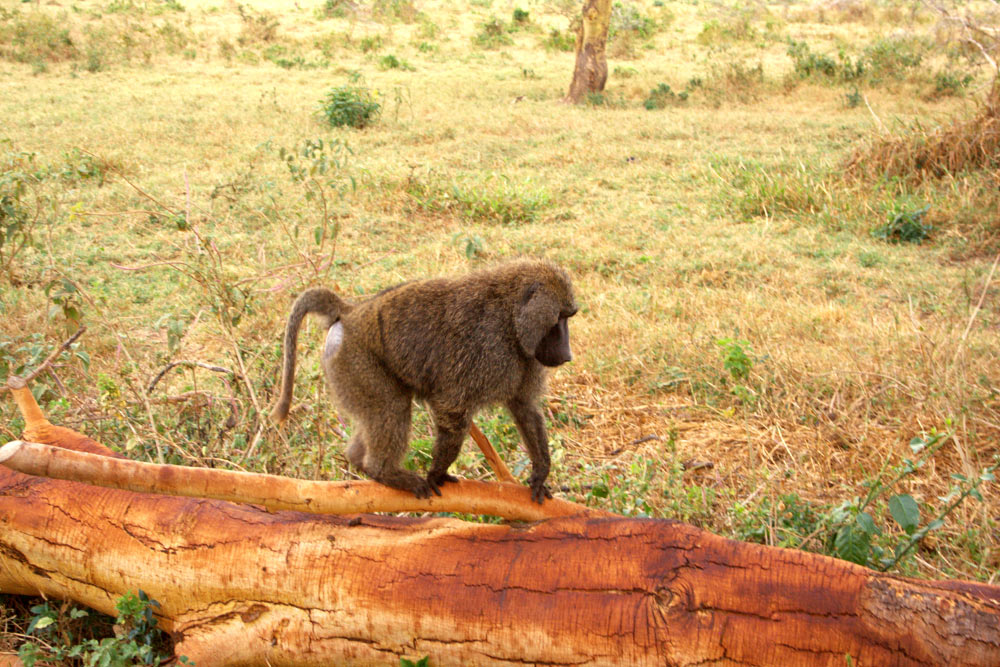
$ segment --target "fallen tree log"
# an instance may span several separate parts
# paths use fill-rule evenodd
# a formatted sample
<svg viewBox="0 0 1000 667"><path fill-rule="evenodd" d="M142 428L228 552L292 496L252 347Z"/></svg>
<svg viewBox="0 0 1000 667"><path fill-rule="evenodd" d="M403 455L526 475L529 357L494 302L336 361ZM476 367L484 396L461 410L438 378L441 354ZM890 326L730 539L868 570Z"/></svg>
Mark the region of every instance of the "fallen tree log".
<svg viewBox="0 0 1000 667"><path fill-rule="evenodd" d="M557 518L530 525L484 525L443 518L409 518L374 515L323 516L213 500L155 495L30 475L0 465L0 591L72 599L110 614L120 595L141 588L160 603L161 624L174 634L176 652L203 665L275 665L388 664L429 655L433 664L655 664L844 665L849 655L855 665L1000 665L1000 588L967 582L923 582L880 573L818 555L730 541L677 522L590 515ZM80 434L48 424L24 395L17 397L26 417L25 438L98 455L109 451Z"/></svg>

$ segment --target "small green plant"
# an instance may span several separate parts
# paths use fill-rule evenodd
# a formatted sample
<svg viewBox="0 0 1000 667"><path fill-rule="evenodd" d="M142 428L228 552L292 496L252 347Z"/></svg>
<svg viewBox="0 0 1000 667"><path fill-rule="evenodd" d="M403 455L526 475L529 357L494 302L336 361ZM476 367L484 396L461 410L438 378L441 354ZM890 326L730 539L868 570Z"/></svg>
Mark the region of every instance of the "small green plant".
<svg viewBox="0 0 1000 667"><path fill-rule="evenodd" d="M927 47L922 41L911 37L893 37L879 39L866 46L858 61L864 61L869 80L877 82L887 79L901 80L906 76L908 71L917 68L922 62L923 54Z"/></svg>
<svg viewBox="0 0 1000 667"><path fill-rule="evenodd" d="M376 123L381 113L381 106L367 87L346 85L333 88L327 94L322 103L321 112L324 119L331 127L340 127L345 126L362 129Z"/></svg>
<svg viewBox="0 0 1000 667"><path fill-rule="evenodd" d="M615 2L612 7L612 11L609 24L608 40L627 33L631 33L640 38L647 39L654 35L658 27L656 21L646 16L642 15L637 7L631 3Z"/></svg>
<svg viewBox="0 0 1000 667"><path fill-rule="evenodd" d="M513 40L508 33L511 31L511 27L502 20L494 16L479 25L480 30L473 38L473 42L482 48L489 49L494 49L514 44Z"/></svg>
<svg viewBox="0 0 1000 667"><path fill-rule="evenodd" d="M520 8L516 8L513 10L512 19L513 23L519 25L525 25L530 23L530 15L528 11Z"/></svg>
<svg viewBox="0 0 1000 667"><path fill-rule="evenodd" d="M16 10L5 16L0 13L0 57L22 63L47 62L57 62L75 59L79 54L79 50L72 38L64 17L56 18L46 13L35 11L23 14Z"/></svg>
<svg viewBox="0 0 1000 667"><path fill-rule="evenodd" d="M417 19L419 13L412 1L413 0L374 0L372 7L372 15L378 20L385 22L389 22L397 20L407 24L412 23Z"/></svg>
<svg viewBox="0 0 1000 667"><path fill-rule="evenodd" d="M49 282L45 288L45 293L51 302L49 313L50 318L61 313L70 329L78 328L82 321L82 298L77 287L72 281L65 278L61 278Z"/></svg>
<svg viewBox="0 0 1000 667"><path fill-rule="evenodd" d="M333 204L342 198L348 190L357 188L355 181L347 169L348 159L352 152L345 142L336 139L328 140L320 139L305 139L295 151L279 148L279 158L285 163L293 182L303 186L305 201L316 204L318 221L313 220L313 216L303 216L291 228L291 236L297 240L306 224L312 226L312 237L318 253L322 256L327 257L329 261L318 261L306 255L316 277L320 277L323 267L328 268L332 266L340 229L340 216L333 211Z"/></svg>
<svg viewBox="0 0 1000 667"><path fill-rule="evenodd" d="M393 54L388 54L379 59L378 64L380 69L386 70L391 69L400 69L406 71L414 71L414 68L406 61L397 57Z"/></svg>
<svg viewBox="0 0 1000 667"><path fill-rule="evenodd" d="M722 347L723 365L735 380L746 380L753 367L752 350L749 346L748 341L729 338L716 340L716 344Z"/></svg>
<svg viewBox="0 0 1000 667"><path fill-rule="evenodd" d="M11 374L23 377L38 367L53 350L53 345L47 341L42 333L35 332L20 341L9 339L0 340L0 384L5 384ZM41 404L55 399L59 396L44 375L37 378L32 384L32 393ZM79 347L79 343L74 343L69 350L62 352L57 359L65 362L75 357L87 370L90 365L90 356Z"/></svg>
<svg viewBox="0 0 1000 667"><path fill-rule="evenodd" d="M41 217L41 202L38 188L45 173L35 163L35 154L13 150L10 141L4 141L9 150L0 159L0 270L13 280L15 271L15 261L21 252L34 244L34 231Z"/></svg>
<svg viewBox="0 0 1000 667"><path fill-rule="evenodd" d="M790 40L787 53L793 60L794 73L801 79L819 79L827 81L855 81L861 79L865 73L865 65L861 57L854 61L841 49L838 61L825 54L819 54L812 52L807 43Z"/></svg>
<svg viewBox="0 0 1000 667"><path fill-rule="evenodd" d="M643 104L644 108L648 110L662 109L670 105L678 104L687 101L689 95L688 91L684 90L679 93L675 93L667 83L660 83L656 88L652 89Z"/></svg>
<svg viewBox="0 0 1000 667"><path fill-rule="evenodd" d="M545 49L567 52L576 50L576 36L568 32L563 32L555 28L552 28L544 42Z"/></svg>
<svg viewBox="0 0 1000 667"><path fill-rule="evenodd" d="M741 13L731 20L721 21L715 18L703 24L702 30L697 37L697 41L704 45L710 45L721 42L746 41L755 41L759 35L758 31L751 23L751 16L745 13Z"/></svg>
<svg viewBox="0 0 1000 667"><path fill-rule="evenodd" d="M347 16L355 11L355 4L349 0L326 0L318 13L321 18L342 18Z"/></svg>
<svg viewBox="0 0 1000 667"><path fill-rule="evenodd" d="M933 225L924 222L924 216L929 211L930 205L926 205L918 209L910 209L901 205L897 204L891 212L889 221L884 225L875 228L872 232L873 236L891 243L914 243L918 244L928 239L933 229Z"/></svg>
<svg viewBox="0 0 1000 667"><path fill-rule="evenodd" d="M377 35L363 37L359 43L360 48L363 53L369 53L369 52L381 50L384 44L384 40L380 34L375 34Z"/></svg>
<svg viewBox="0 0 1000 667"><path fill-rule="evenodd" d="M245 45L262 42L267 43L274 41L278 34L279 21L277 16L267 11L258 12L239 3L237 9L243 23L242 28L237 40L240 45Z"/></svg>
<svg viewBox="0 0 1000 667"><path fill-rule="evenodd" d="M851 92L845 93L844 98L844 103L847 108L857 108L863 101L863 96L855 85Z"/></svg>
<svg viewBox="0 0 1000 667"><path fill-rule="evenodd" d="M765 496L755 504L736 503L733 509L733 514L736 536L742 540L788 548L796 548L820 526L821 513L813 504L800 498L798 494L788 493L773 499Z"/></svg>
<svg viewBox="0 0 1000 667"><path fill-rule="evenodd" d="M910 494L895 494L885 500L885 509L904 535L890 540L888 549L875 542L883 533L869 509L906 477L913 474L927 463L930 457L950 439L950 433L933 432L912 438L910 445L912 453L921 455L915 461L905 457L902 464L892 468L893 476L887 481L883 481L885 470L866 484L868 491L864 499L848 500L833 508L825 515L824 521L828 529L828 550L832 555L863 565L874 565L883 570L888 570L898 565L900 561L932 531L943 526L946 518L969 497L982 502L982 496L978 489L984 483L995 481L995 473L1000 464L1000 458L991 466L985 468L972 480L958 473L951 476L958 484L953 485L948 495L941 499L945 504L933 519L922 525L919 505Z"/></svg>
<svg viewBox="0 0 1000 667"><path fill-rule="evenodd" d="M484 241L480 236L472 234L458 234L453 237L454 244L464 248L464 254L468 260L474 260L480 257L484 248Z"/></svg>
<svg viewBox="0 0 1000 667"><path fill-rule="evenodd" d="M729 372L732 383L730 387L730 393L743 404L748 405L755 404L758 395L747 384L750 374L755 362L752 349L747 341L728 338L716 340L716 344L722 348L722 359L724 368Z"/></svg>
<svg viewBox="0 0 1000 667"><path fill-rule="evenodd" d="M53 608L49 601L31 607L32 617L25 634L32 638L22 644L18 651L18 657L26 667L55 664L81 664L105 667L125 667L133 665L159 665L171 657L169 641L157 627L154 611L160 605L140 590L137 594L128 593L116 602L118 614L115 623L119 632L114 636L101 638L85 637L94 633L95 626L89 629L84 625L90 616L90 612L73 607ZM179 660L181 664L194 665L183 655Z"/></svg>
<svg viewBox="0 0 1000 667"><path fill-rule="evenodd" d="M937 97L958 96L964 95L966 88L973 82L974 78L972 74L964 73L957 73L945 70L937 72L934 77L934 83L933 96Z"/></svg>
<svg viewBox="0 0 1000 667"><path fill-rule="evenodd" d="M405 658L400 658L400 667L430 667L429 656L424 656L424 657L415 662Z"/></svg>

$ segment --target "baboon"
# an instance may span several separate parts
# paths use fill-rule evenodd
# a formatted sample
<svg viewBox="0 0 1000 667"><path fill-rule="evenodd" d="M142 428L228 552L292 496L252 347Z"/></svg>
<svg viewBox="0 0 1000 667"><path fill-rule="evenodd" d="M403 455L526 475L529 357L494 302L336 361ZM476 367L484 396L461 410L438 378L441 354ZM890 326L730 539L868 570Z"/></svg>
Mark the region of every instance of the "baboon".
<svg viewBox="0 0 1000 667"><path fill-rule="evenodd" d="M546 369L572 360L567 320L578 311L569 276L553 262L525 258L456 278L440 278L404 283L352 304L326 288L313 288L301 294L292 307L286 329L281 392L271 416L280 423L287 417L292 395L298 331L306 314L319 314L329 328L321 362L335 402L355 420L355 432L345 452L350 464L380 483L427 498L445 483L458 480L447 472L457 457L475 412L488 405L504 404L512 415L533 464L529 483L535 503L552 497L545 483L550 469L548 440L537 400L544 385ZM400 466L408 444L413 398L422 399L433 417L436 436L426 480Z"/></svg>

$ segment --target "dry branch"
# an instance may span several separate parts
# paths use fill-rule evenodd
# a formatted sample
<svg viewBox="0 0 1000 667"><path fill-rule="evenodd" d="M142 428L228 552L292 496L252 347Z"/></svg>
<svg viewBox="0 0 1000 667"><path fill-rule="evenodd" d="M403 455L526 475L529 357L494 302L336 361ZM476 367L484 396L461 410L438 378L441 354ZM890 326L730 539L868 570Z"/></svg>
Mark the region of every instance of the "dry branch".
<svg viewBox="0 0 1000 667"><path fill-rule="evenodd" d="M844 665L848 654L856 665L1000 665L1000 588L965 582L921 582L875 572L819 555L734 542L676 522L590 515L558 518L527 526L473 524L452 519L316 515L208 500L148 494L24 474L0 465L0 592L69 598L109 613L121 594L140 587L161 603L161 623L175 634L176 651L203 665L274 665L388 664L429 655L433 664L651 664ZM85 437L47 423L26 392L13 392L26 416L25 438L93 454L109 451ZM19 444L8 461L49 452ZM444 500L465 485L446 485ZM62 459L51 455L49 471Z"/></svg>
<svg viewBox="0 0 1000 667"><path fill-rule="evenodd" d="M0 448L0 464L26 474L137 492L222 500L259 505L271 511L292 510L323 514L351 514L361 512L455 512L498 516L514 520L528 521L595 512L587 507L556 499L542 505L532 502L530 488L520 484L493 484L467 480L447 485L445 496L419 499L412 494L367 481L328 482L296 479L272 475L147 463L73 451L35 442L13 441Z"/></svg>

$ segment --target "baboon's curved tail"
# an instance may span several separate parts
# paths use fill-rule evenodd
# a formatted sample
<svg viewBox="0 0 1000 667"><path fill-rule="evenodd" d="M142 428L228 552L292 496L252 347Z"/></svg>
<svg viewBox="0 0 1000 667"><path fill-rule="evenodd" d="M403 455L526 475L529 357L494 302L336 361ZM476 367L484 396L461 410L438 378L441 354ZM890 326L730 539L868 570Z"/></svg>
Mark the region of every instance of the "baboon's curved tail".
<svg viewBox="0 0 1000 667"><path fill-rule="evenodd" d="M278 401L271 412L271 419L280 424L287 417L291 403L295 370L298 333L304 318L307 314L316 314L323 317L328 327L338 320L342 314L350 310L351 306L328 288L313 288L302 293L293 304L285 330L281 388Z"/></svg>

